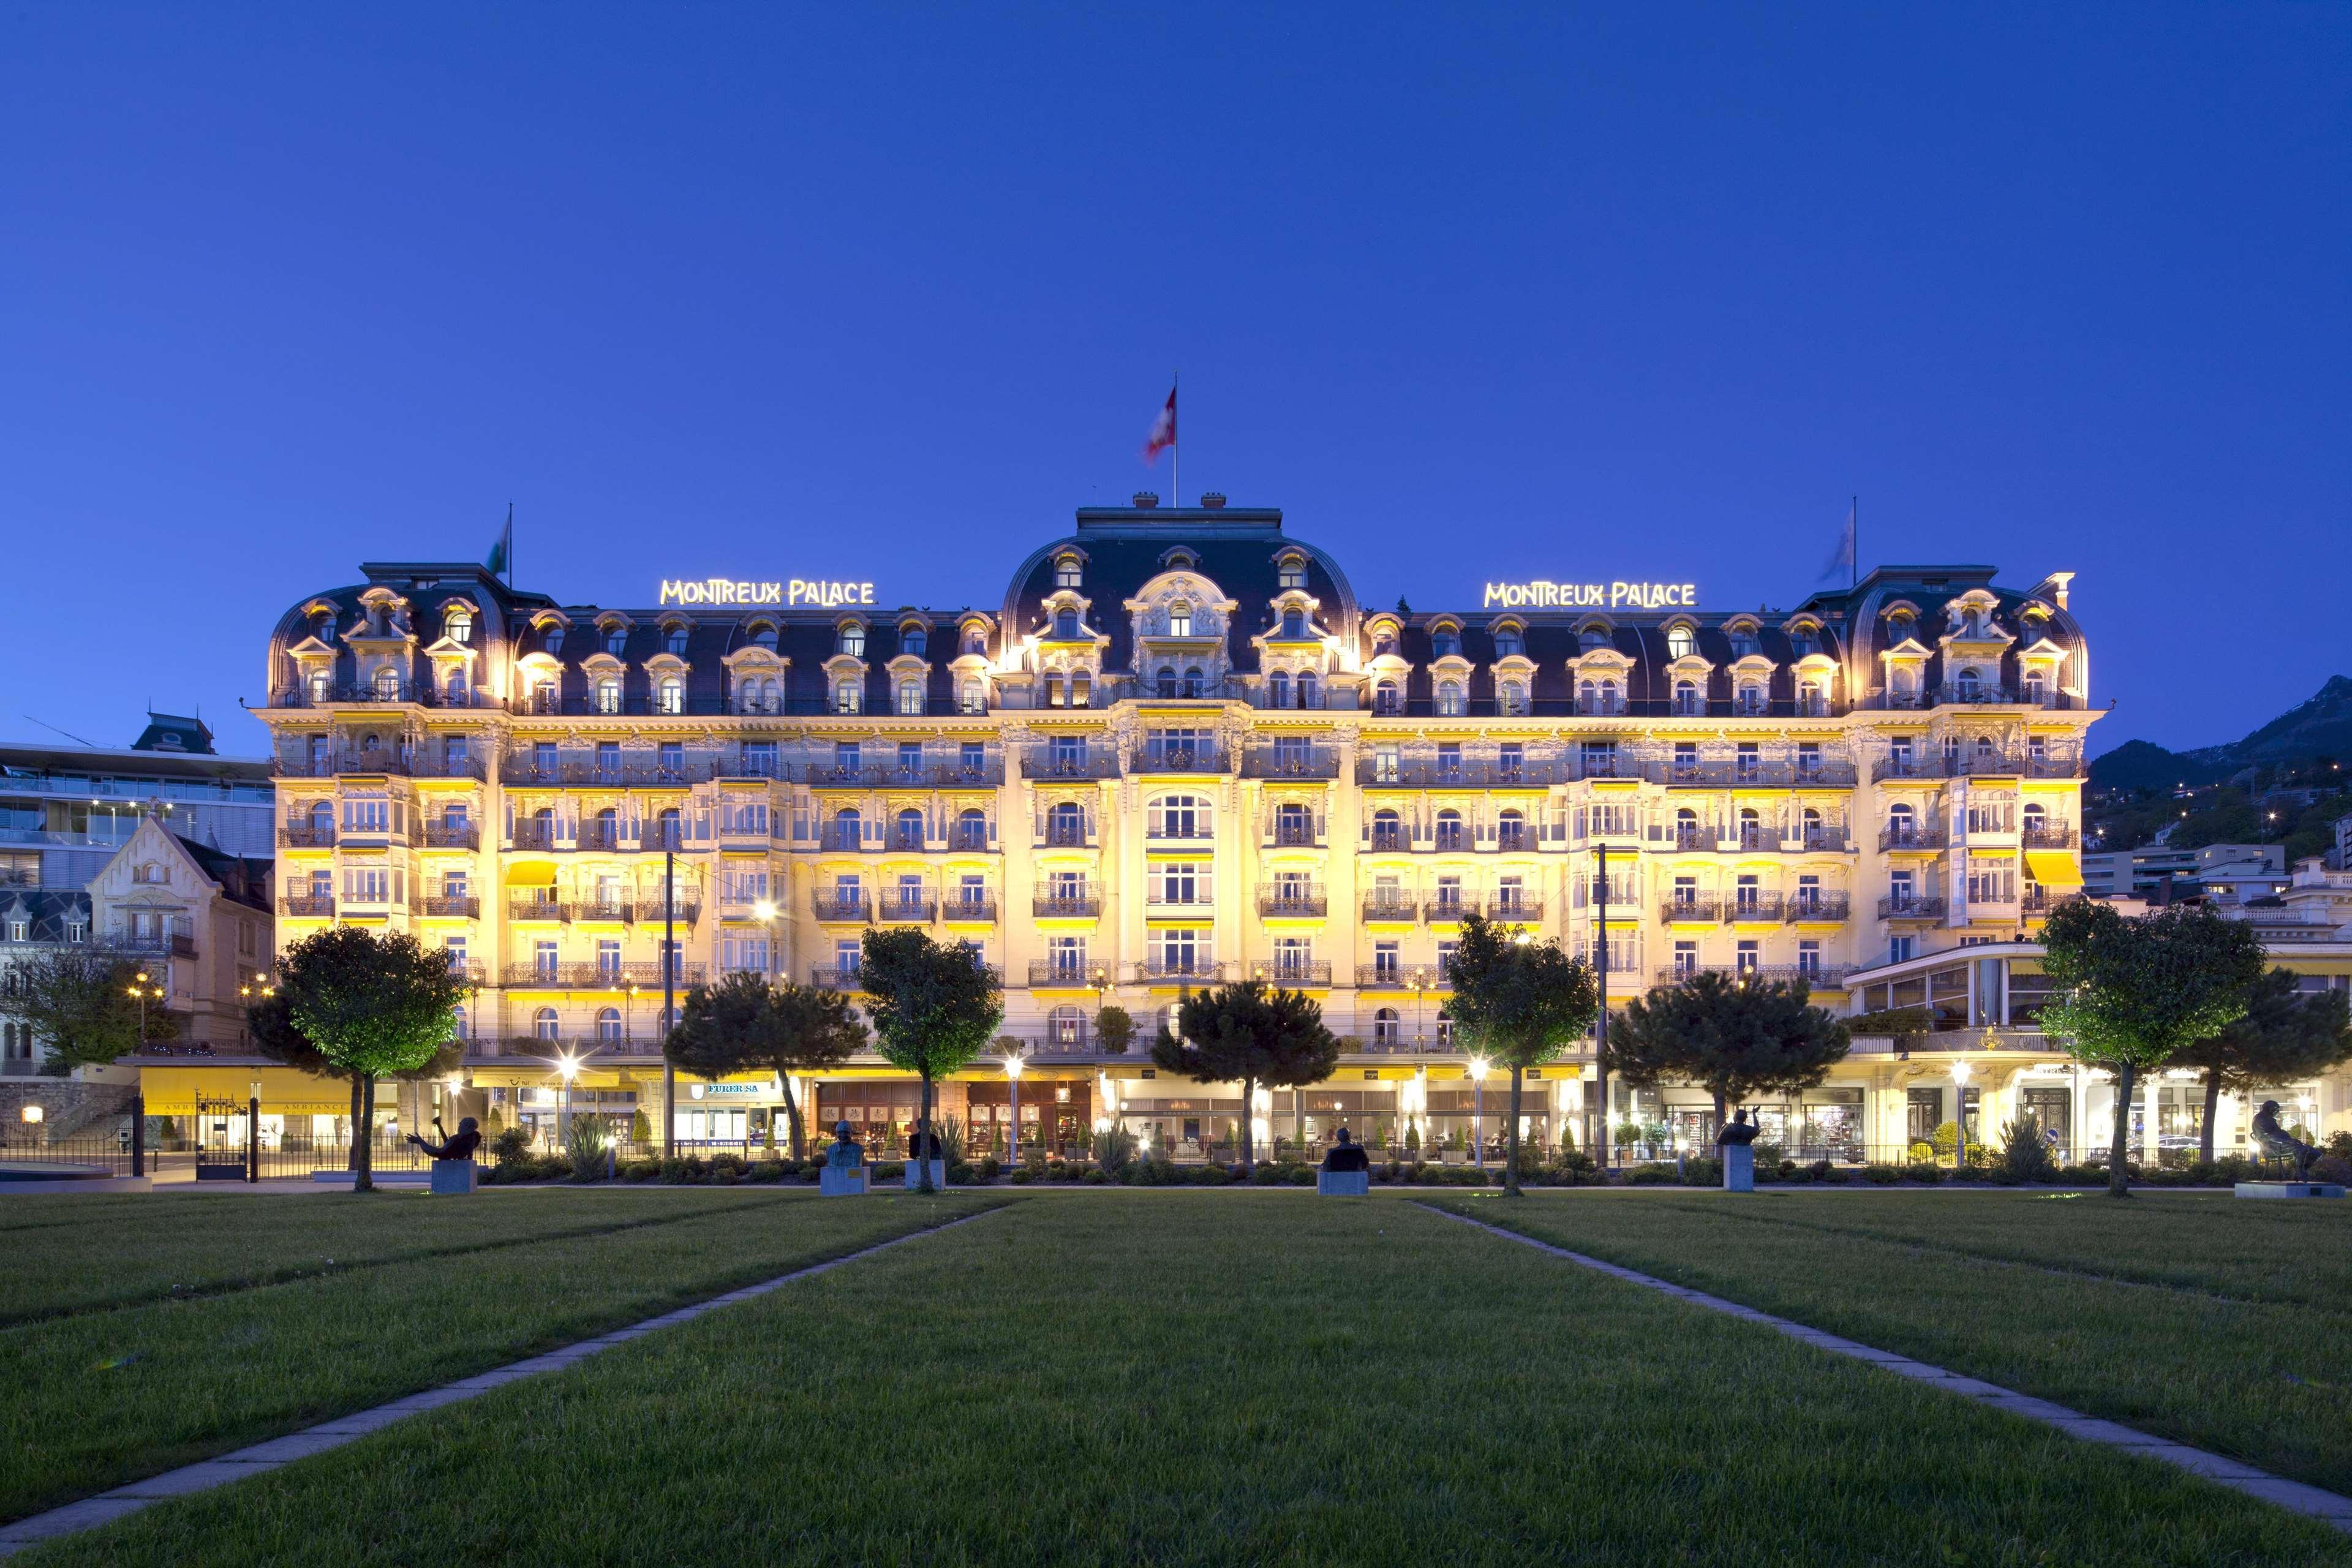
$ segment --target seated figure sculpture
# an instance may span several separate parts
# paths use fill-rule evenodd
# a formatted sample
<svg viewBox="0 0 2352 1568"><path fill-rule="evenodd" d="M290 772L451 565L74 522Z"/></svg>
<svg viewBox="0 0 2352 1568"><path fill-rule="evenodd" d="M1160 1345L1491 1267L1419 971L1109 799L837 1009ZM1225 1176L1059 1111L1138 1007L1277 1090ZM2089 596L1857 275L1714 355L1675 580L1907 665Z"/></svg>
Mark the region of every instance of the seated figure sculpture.
<svg viewBox="0 0 2352 1568"><path fill-rule="evenodd" d="M853 1138L851 1125L846 1120L836 1121L834 1131L834 1141L826 1151L826 1163L829 1168L839 1170L863 1168L865 1152Z"/></svg>
<svg viewBox="0 0 2352 1568"><path fill-rule="evenodd" d="M466 1161L471 1159L482 1141L476 1119L469 1117L461 1118L457 1132L453 1136L446 1133L440 1118L436 1116L433 1121L434 1127L443 1134L444 1142L437 1143L428 1142L416 1134L409 1134L405 1141L418 1146L425 1154L436 1161Z"/></svg>
<svg viewBox="0 0 2352 1568"><path fill-rule="evenodd" d="M1320 1168L1326 1173L1364 1173L1370 1170L1369 1158L1364 1149L1353 1142L1349 1130L1343 1127L1337 1131L1333 1145L1327 1152Z"/></svg>
<svg viewBox="0 0 2352 1568"><path fill-rule="evenodd" d="M1749 1121L1748 1110L1740 1109L1735 1112L1734 1120L1720 1130L1716 1140L1717 1145L1753 1145L1760 1129Z"/></svg>
<svg viewBox="0 0 2352 1568"><path fill-rule="evenodd" d="M2289 1160L2294 1163L2296 1181L2308 1181L2311 1163L2319 1152L2315 1146L2295 1138L2280 1125L2278 1102L2266 1100L2253 1118L2251 1126L2253 1140L2265 1157Z"/></svg>

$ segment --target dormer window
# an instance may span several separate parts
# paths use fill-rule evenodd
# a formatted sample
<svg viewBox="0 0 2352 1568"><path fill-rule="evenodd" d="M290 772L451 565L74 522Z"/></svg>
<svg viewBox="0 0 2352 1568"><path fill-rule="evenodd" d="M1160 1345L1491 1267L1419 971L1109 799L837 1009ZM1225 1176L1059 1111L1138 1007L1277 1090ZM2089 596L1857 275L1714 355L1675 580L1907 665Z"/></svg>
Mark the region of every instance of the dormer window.
<svg viewBox="0 0 2352 1568"><path fill-rule="evenodd" d="M444 634L450 641L461 644L470 643L473 630L473 617L469 611L463 608L450 608L444 616Z"/></svg>
<svg viewBox="0 0 2352 1568"><path fill-rule="evenodd" d="M1457 656L1460 651L1460 639L1457 632L1451 626L1443 626L1433 631L1432 645L1433 657L1441 658Z"/></svg>
<svg viewBox="0 0 2352 1568"><path fill-rule="evenodd" d="M1728 637L1731 654L1734 658L1755 657L1760 653L1760 646L1755 628L1745 624L1728 628Z"/></svg>
<svg viewBox="0 0 2352 1568"><path fill-rule="evenodd" d="M1078 613L1074 609L1065 608L1055 613L1053 624L1053 637L1058 640L1076 640L1080 635L1080 626Z"/></svg>
<svg viewBox="0 0 2352 1568"><path fill-rule="evenodd" d="M902 654L912 657L922 658L927 656L928 643L927 631L923 626L917 625L902 628L900 640Z"/></svg>
<svg viewBox="0 0 2352 1568"><path fill-rule="evenodd" d="M757 624L752 627L751 639L752 646L774 653L778 645L778 632L774 626L764 622ZM683 633L677 634L681 647L677 651L682 652Z"/></svg>
<svg viewBox="0 0 2352 1568"><path fill-rule="evenodd" d="M674 657L683 658L687 651L689 630L685 625L677 624L668 627L665 633L664 647L666 652ZM773 628L763 628L769 639L767 646L773 648ZM754 641L758 642L760 634L755 633Z"/></svg>
<svg viewBox="0 0 2352 1568"><path fill-rule="evenodd" d="M964 627L961 636L961 652L968 656L984 656L986 652L986 632L984 627L976 623Z"/></svg>
<svg viewBox="0 0 2352 1568"><path fill-rule="evenodd" d="M1907 612L1895 612L1887 617L1887 637L1890 645L1897 645L1914 637L1914 619Z"/></svg>
<svg viewBox="0 0 2352 1568"><path fill-rule="evenodd" d="M1303 558L1294 555L1286 555L1277 563L1278 587L1284 590L1302 589L1306 587L1306 565Z"/></svg>
<svg viewBox="0 0 2352 1568"><path fill-rule="evenodd" d="M1609 634L1601 627L1588 627L1580 634L1579 646L1580 652L1590 652L1610 648L1611 643Z"/></svg>
<svg viewBox="0 0 2352 1568"><path fill-rule="evenodd" d="M1171 637L1187 638L1192 636L1192 613L1190 606L1180 605L1171 608L1169 615L1169 634Z"/></svg>
<svg viewBox="0 0 2352 1568"><path fill-rule="evenodd" d="M561 654L563 641L563 627L559 625L550 625L541 628L541 640L542 650L551 656Z"/></svg>
<svg viewBox="0 0 2352 1568"><path fill-rule="evenodd" d="M842 626L839 631L839 654L852 658L863 658L866 652L866 628L861 625L851 623Z"/></svg>
<svg viewBox="0 0 2352 1568"><path fill-rule="evenodd" d="M1696 638L1691 629L1685 626L1677 626L1668 629L1666 636L1666 644L1669 658L1680 658L1689 657L1696 652Z"/></svg>
<svg viewBox="0 0 2352 1568"><path fill-rule="evenodd" d="M1055 584L1057 589L1076 589L1082 584L1082 561L1075 554L1066 554L1056 558L1055 568Z"/></svg>
<svg viewBox="0 0 2352 1568"><path fill-rule="evenodd" d="M603 638L604 652L618 658L625 652L627 635L626 627L613 626L604 629Z"/></svg>
<svg viewBox="0 0 2352 1568"><path fill-rule="evenodd" d="M1496 628L1493 635L1495 653L1497 658L1518 657L1524 655L1524 640L1518 628L1510 625Z"/></svg>
<svg viewBox="0 0 2352 1568"><path fill-rule="evenodd" d="M1307 635L1305 613L1297 609L1291 609L1285 612L1282 617L1280 635L1285 640L1300 640L1306 638Z"/></svg>

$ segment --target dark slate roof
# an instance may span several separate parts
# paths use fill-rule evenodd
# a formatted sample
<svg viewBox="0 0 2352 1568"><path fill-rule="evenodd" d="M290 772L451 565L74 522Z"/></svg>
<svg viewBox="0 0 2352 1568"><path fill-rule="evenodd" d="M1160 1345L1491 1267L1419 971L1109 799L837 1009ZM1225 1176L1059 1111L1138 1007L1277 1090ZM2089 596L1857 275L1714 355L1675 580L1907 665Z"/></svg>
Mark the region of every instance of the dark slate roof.
<svg viewBox="0 0 2352 1568"><path fill-rule="evenodd" d="M234 857L176 834L173 837L207 876L221 885L225 897L266 913L272 911L271 880L274 866L270 859Z"/></svg>
<svg viewBox="0 0 2352 1568"><path fill-rule="evenodd" d="M212 754L215 750L213 734L201 720L194 717L162 714L150 711L148 725L132 743L132 750L170 752L195 754Z"/></svg>

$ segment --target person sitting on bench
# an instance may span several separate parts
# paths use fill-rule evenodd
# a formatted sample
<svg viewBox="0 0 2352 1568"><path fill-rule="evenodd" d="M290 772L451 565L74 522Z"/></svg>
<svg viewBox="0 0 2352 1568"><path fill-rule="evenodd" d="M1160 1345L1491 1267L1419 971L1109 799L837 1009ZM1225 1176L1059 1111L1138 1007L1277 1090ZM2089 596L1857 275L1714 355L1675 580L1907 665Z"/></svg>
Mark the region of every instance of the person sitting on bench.
<svg viewBox="0 0 2352 1568"><path fill-rule="evenodd" d="M1353 1142L1348 1130L1342 1126L1337 1131L1334 1143L1327 1152L1319 1169L1326 1173L1368 1173L1370 1166L1364 1148Z"/></svg>

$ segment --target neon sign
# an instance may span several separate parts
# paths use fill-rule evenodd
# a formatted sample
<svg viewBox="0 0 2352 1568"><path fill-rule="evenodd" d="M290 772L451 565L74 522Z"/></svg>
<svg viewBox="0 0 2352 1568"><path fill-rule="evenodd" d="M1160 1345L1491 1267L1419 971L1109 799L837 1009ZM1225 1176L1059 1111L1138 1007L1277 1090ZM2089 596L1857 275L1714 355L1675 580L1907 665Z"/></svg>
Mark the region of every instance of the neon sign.
<svg viewBox="0 0 2352 1568"><path fill-rule="evenodd" d="M776 605L828 607L848 605L873 605L876 602L873 583L794 579L784 582L713 579L661 581L658 603L662 605Z"/></svg>
<svg viewBox="0 0 2352 1568"><path fill-rule="evenodd" d="M1650 610L1696 607L1696 584L1613 581L1609 583L1559 583L1539 579L1523 583L1489 583L1485 585L1484 607L1532 608L1623 607Z"/></svg>

